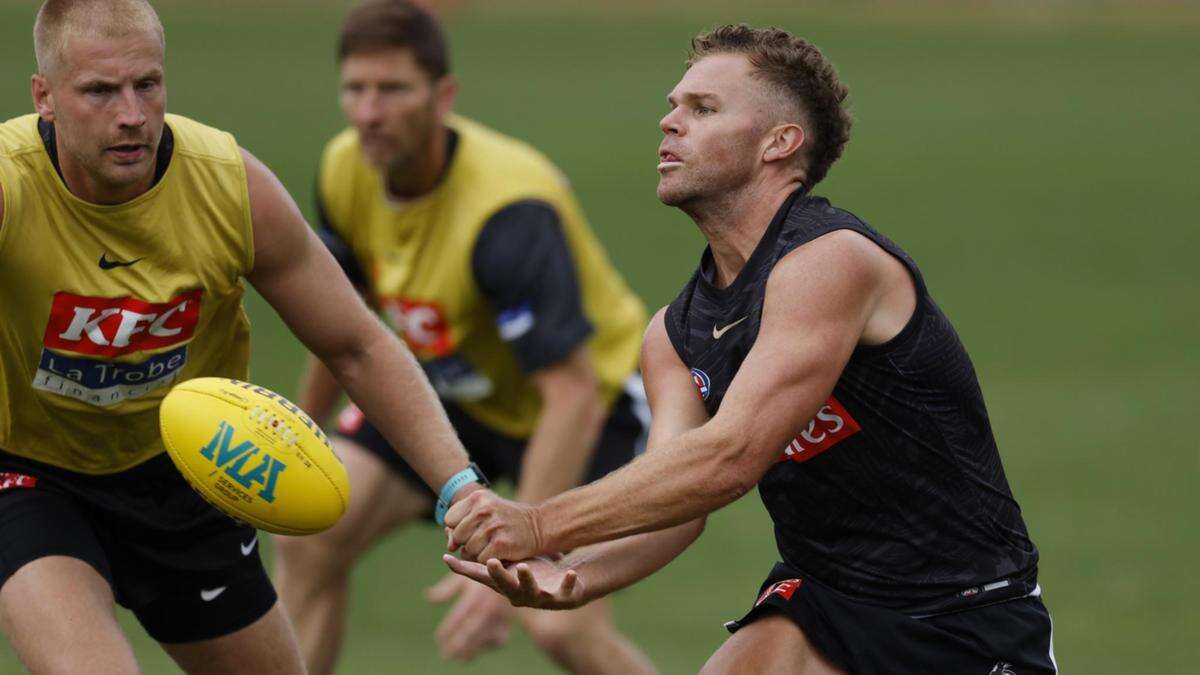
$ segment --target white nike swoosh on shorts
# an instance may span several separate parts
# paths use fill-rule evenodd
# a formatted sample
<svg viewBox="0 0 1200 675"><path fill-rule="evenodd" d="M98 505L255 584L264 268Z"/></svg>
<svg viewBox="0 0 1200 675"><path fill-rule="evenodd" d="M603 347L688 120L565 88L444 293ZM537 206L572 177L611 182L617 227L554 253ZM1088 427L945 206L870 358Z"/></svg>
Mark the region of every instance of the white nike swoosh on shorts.
<svg viewBox="0 0 1200 675"><path fill-rule="evenodd" d="M200 592L201 599L205 602L210 602L214 600L224 592L228 588L225 586L212 589L202 589Z"/></svg>

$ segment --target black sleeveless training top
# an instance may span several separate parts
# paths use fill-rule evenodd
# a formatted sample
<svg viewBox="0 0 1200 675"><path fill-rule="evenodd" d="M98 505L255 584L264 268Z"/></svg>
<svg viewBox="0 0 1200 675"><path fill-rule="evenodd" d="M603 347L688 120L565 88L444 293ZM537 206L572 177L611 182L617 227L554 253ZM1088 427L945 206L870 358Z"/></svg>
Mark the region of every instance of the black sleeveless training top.
<svg viewBox="0 0 1200 675"><path fill-rule="evenodd" d="M1038 556L1006 480L974 368L952 325L929 295L916 264L899 247L852 214L799 191L785 202L735 281L724 289L713 286L714 264L707 249L696 272L664 316L668 337L693 376L710 416L716 413L728 388L758 335L767 280L775 264L793 249L834 230L848 229L863 235L904 263L912 275L918 297L914 314L899 334L884 345L856 348L825 405L787 447L759 483L760 495L773 521L778 549L786 563L853 599L915 615L933 614L1025 596L1035 589Z"/></svg>

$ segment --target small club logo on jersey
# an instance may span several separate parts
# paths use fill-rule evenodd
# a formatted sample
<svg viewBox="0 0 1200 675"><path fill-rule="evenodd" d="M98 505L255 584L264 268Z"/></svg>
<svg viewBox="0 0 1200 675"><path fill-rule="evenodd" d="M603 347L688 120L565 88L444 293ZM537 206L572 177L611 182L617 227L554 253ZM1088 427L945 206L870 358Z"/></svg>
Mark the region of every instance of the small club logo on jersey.
<svg viewBox="0 0 1200 675"><path fill-rule="evenodd" d="M998 662L989 673L989 675L1017 675L1012 665L1006 662Z"/></svg>
<svg viewBox="0 0 1200 675"><path fill-rule="evenodd" d="M232 499L243 502L247 497L245 490L252 490L254 485L261 486L256 496L271 504L275 499L275 489L279 475L287 468L284 463L264 452L251 441L245 440L233 445L234 426L222 420L211 440L199 451L200 455L214 464L216 470L222 470L227 477L232 480L232 484L225 481L218 482L215 488L226 493ZM250 467L251 459L257 459L257 463Z"/></svg>
<svg viewBox="0 0 1200 675"><path fill-rule="evenodd" d="M0 491L16 488L34 488L37 484L37 478L32 476L11 472L0 472Z"/></svg>
<svg viewBox="0 0 1200 675"><path fill-rule="evenodd" d="M861 428L848 411L835 397L831 396L820 409L804 430L785 447L779 461L791 460L797 462L805 462L815 457L849 437L859 432Z"/></svg>
<svg viewBox="0 0 1200 675"><path fill-rule="evenodd" d="M535 315L531 304L526 302L499 312L497 316L497 326L499 335L505 342L510 342L519 338L527 333L535 326Z"/></svg>
<svg viewBox="0 0 1200 675"><path fill-rule="evenodd" d="M433 302L422 302L398 297L382 298L381 304L388 319L394 329L402 336L416 355L421 358L434 358L446 356L453 352L453 345L450 331L443 312L438 304Z"/></svg>
<svg viewBox="0 0 1200 675"><path fill-rule="evenodd" d="M202 290L195 289L180 294L163 303L153 303L131 297L103 298L60 292L55 294L43 339L43 347L33 387L105 408L138 397L177 380L187 360L187 342L193 338L199 319ZM129 360L128 356L149 351L157 352L141 360Z"/></svg>
<svg viewBox="0 0 1200 675"><path fill-rule="evenodd" d="M707 373L697 368L692 368L691 371L693 382L697 388L700 398L705 401L709 398L711 391L711 381Z"/></svg>
<svg viewBox="0 0 1200 675"><path fill-rule="evenodd" d="M803 580L799 578L794 578L781 581L774 583L761 593L755 604L756 606L760 605L764 602L772 595L779 595L785 600L789 601L794 593L802 584Z"/></svg>

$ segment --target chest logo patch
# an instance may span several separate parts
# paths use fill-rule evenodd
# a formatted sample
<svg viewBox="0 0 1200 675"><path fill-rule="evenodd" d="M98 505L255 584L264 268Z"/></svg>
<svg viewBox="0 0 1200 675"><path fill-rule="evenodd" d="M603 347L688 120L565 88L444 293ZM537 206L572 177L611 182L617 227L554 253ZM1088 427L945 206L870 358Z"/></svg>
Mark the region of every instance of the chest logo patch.
<svg viewBox="0 0 1200 675"><path fill-rule="evenodd" d="M388 319L395 331L403 337L410 348L420 359L439 358L451 354L454 349L450 329L440 305L435 302L422 302L400 297L382 298L381 304Z"/></svg>
<svg viewBox="0 0 1200 675"><path fill-rule="evenodd" d="M831 395L824 406L820 408L816 415L808 424L784 449L779 461L804 462L810 460L846 439L861 431L861 427L844 406Z"/></svg>
<svg viewBox="0 0 1200 675"><path fill-rule="evenodd" d="M696 387L701 400L705 401L709 398L711 391L711 381L709 375L703 371L697 368L691 368L691 374L693 382Z"/></svg>
<svg viewBox="0 0 1200 675"><path fill-rule="evenodd" d="M746 320L749 316L747 315L723 327L719 328L714 324L712 332L712 336L714 340L718 340L731 329Z"/></svg>
<svg viewBox="0 0 1200 675"><path fill-rule="evenodd" d="M130 297L100 298L61 292L55 294L43 339L43 348L33 383L34 388L105 408L141 396L152 390L169 385L177 380L187 360L187 342L193 338L199 320L202 289L195 289L180 294L163 303L153 303ZM142 352L156 352L139 361L127 357Z"/></svg>

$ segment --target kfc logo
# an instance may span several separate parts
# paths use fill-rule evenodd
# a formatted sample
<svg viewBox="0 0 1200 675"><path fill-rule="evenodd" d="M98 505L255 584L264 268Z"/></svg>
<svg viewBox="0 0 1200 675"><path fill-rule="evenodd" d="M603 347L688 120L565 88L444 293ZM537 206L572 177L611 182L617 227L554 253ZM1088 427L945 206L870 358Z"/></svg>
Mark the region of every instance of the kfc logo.
<svg viewBox="0 0 1200 675"><path fill-rule="evenodd" d="M96 298L61 292L55 294L43 342L47 348L100 357L114 357L141 351L155 350L180 344L192 338L199 318L202 290L196 289L178 295L164 303L150 303L134 298Z"/></svg>
<svg viewBox="0 0 1200 675"><path fill-rule="evenodd" d="M859 425L840 402L831 396L820 409L804 430L786 446L779 461L791 460L797 462L804 462L813 458L861 430Z"/></svg>
<svg viewBox="0 0 1200 675"><path fill-rule="evenodd" d="M177 295L165 303L153 303L134 298L99 298L60 292L55 294L43 339L43 347L32 387L100 407L116 405L177 381L187 361L187 342L193 338L199 320L202 289L195 289ZM115 359L145 351L157 352L139 360Z"/></svg>
<svg viewBox="0 0 1200 675"><path fill-rule="evenodd" d="M385 298L382 302L383 309L392 326L405 340L414 353L423 358L434 358L446 356L454 351L449 329L440 306L433 302L419 302L403 298Z"/></svg>

